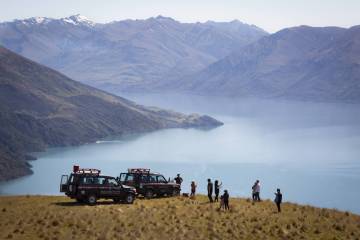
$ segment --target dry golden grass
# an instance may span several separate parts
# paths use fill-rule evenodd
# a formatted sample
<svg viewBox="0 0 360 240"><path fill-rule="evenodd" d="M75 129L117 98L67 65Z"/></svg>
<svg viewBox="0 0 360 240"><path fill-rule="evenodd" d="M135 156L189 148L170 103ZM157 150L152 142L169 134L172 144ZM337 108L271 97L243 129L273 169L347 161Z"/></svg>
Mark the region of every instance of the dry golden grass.
<svg viewBox="0 0 360 240"><path fill-rule="evenodd" d="M287 203L282 204L283 210L281 214L276 214L274 204L269 201L253 204L250 200L242 199L230 199L231 208L229 212L218 211L218 204L208 204L205 196L198 196L196 201L181 197L147 200L137 199L133 205L115 204L110 201L101 202L96 206L90 206L77 204L72 200L65 197L45 196L24 196L20 197L0 197L0 239L119 239L236 239L360 239L360 216L345 212Z"/></svg>

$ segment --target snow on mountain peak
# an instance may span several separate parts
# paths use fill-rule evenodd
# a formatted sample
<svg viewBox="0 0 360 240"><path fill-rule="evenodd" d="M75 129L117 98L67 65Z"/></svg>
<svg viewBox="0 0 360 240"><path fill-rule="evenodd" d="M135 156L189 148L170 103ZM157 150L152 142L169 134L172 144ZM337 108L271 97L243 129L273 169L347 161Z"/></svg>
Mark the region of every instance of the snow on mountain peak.
<svg viewBox="0 0 360 240"><path fill-rule="evenodd" d="M29 18L21 20L15 20L15 22L21 23L27 25L40 24L44 24L48 23L51 19L44 17L31 17L33 18Z"/></svg>
<svg viewBox="0 0 360 240"><path fill-rule="evenodd" d="M83 24L92 26L96 24L84 16L77 14L78 15L74 15L64 18L60 19L63 21L71 24L78 25Z"/></svg>
<svg viewBox="0 0 360 240"><path fill-rule="evenodd" d="M46 19L45 17L34 17L33 20L37 23L39 24L44 22Z"/></svg>

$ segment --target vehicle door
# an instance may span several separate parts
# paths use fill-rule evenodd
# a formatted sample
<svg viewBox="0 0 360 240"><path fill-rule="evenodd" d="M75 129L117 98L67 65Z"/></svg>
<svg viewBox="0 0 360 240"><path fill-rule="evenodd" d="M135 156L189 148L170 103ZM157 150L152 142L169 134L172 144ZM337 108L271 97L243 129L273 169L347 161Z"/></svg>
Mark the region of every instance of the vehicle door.
<svg viewBox="0 0 360 240"><path fill-rule="evenodd" d="M169 190L169 185L167 183L166 179L161 175L157 175L156 178L157 179L157 183L160 194L169 194L170 188Z"/></svg>
<svg viewBox="0 0 360 240"><path fill-rule="evenodd" d="M110 186L111 192L111 196L114 197L123 197L123 193L121 184L116 181L117 180L113 178L110 178L109 177L108 182Z"/></svg>
<svg viewBox="0 0 360 240"><path fill-rule="evenodd" d="M67 192L68 190L68 175L62 175L61 177L60 188L60 192Z"/></svg>
<svg viewBox="0 0 360 240"><path fill-rule="evenodd" d="M78 188L77 189L77 194L83 196L91 194L95 194L96 196L99 194L96 183L96 177L90 176L82 176L76 179L76 187L74 184L74 188Z"/></svg>
<svg viewBox="0 0 360 240"><path fill-rule="evenodd" d="M98 187L100 194L101 197L110 197L112 196L112 192L111 185L109 183L109 178L105 177L97 177L96 183Z"/></svg>
<svg viewBox="0 0 360 240"><path fill-rule="evenodd" d="M126 176L124 183L124 185L126 185L136 187L135 184L135 177L134 175L136 174L128 173Z"/></svg>
<svg viewBox="0 0 360 240"><path fill-rule="evenodd" d="M126 177L127 177L127 173L121 173L119 177L119 181L120 183L125 185Z"/></svg>

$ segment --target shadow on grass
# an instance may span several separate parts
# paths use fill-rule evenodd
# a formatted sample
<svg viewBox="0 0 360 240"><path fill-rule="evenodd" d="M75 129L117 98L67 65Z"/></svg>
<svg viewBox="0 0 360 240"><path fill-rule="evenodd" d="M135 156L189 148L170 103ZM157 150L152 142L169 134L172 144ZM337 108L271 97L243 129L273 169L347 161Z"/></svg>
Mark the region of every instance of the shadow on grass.
<svg viewBox="0 0 360 240"><path fill-rule="evenodd" d="M100 201L98 202L94 205L90 205L85 202L84 203L73 201L75 202L55 202L51 204L53 205L69 207L84 206L89 206L106 205L129 205L127 204L122 202L116 203L112 201Z"/></svg>

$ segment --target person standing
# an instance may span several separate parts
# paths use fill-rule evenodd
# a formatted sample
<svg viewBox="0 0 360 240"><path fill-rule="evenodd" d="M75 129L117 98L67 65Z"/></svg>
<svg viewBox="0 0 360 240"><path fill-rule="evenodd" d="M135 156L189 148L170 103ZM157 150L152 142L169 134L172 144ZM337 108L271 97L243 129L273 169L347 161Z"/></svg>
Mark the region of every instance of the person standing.
<svg viewBox="0 0 360 240"><path fill-rule="evenodd" d="M229 210L229 194L227 190L224 190L223 198L224 204L223 202L224 206L225 211L228 210Z"/></svg>
<svg viewBox="0 0 360 240"><path fill-rule="evenodd" d="M255 201L256 201L256 195L255 191L256 187L256 182L255 182L252 187L252 200Z"/></svg>
<svg viewBox="0 0 360 240"><path fill-rule="evenodd" d="M213 183L212 183L210 178L209 177L207 187L208 197L211 204L213 201L212 195L213 191Z"/></svg>
<svg viewBox="0 0 360 240"><path fill-rule="evenodd" d="M282 194L279 188L278 188L276 193L274 193L275 195L275 199L274 201L277 207L279 213L280 211L281 213L281 206L280 206L282 202Z"/></svg>
<svg viewBox="0 0 360 240"><path fill-rule="evenodd" d="M215 180L214 185L215 194L215 198L214 201L217 202L219 201L219 195L220 189L222 185L222 183L220 183L220 185L218 180Z"/></svg>
<svg viewBox="0 0 360 240"><path fill-rule="evenodd" d="M196 192L196 188L197 186L194 180L193 182L192 180L191 185L191 192L190 197L195 197Z"/></svg>
<svg viewBox="0 0 360 240"><path fill-rule="evenodd" d="M257 180L256 181L253 187L254 187L254 191L255 201L259 201L259 202L261 201L260 196L260 182L261 181Z"/></svg>
<svg viewBox="0 0 360 240"><path fill-rule="evenodd" d="M177 177L174 179L176 183L177 184L181 185L183 181L183 180L180 176L180 174L177 174Z"/></svg>

